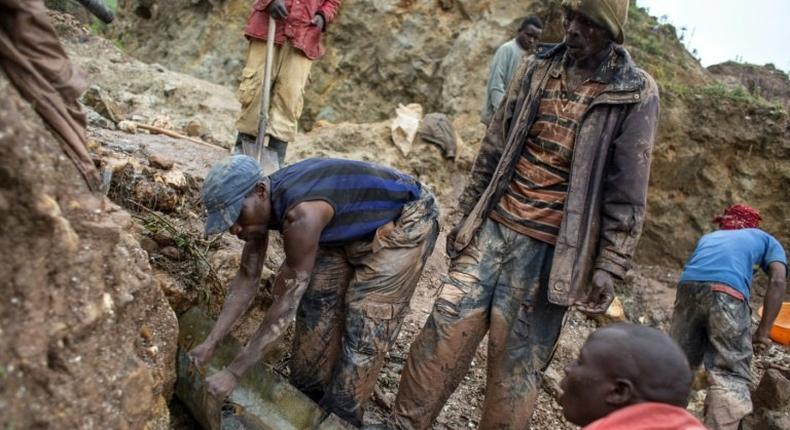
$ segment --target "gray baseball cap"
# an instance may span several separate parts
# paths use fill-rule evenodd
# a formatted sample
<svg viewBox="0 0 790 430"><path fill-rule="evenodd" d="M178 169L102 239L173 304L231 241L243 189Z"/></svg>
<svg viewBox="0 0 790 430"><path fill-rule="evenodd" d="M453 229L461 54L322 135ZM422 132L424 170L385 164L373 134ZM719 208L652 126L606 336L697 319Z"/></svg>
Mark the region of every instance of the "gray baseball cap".
<svg viewBox="0 0 790 430"><path fill-rule="evenodd" d="M239 218L244 199L264 177L259 163L251 157L244 155L234 155L213 166L204 181L202 192L202 200L207 213L205 228L205 234L210 235L220 233L230 228Z"/></svg>

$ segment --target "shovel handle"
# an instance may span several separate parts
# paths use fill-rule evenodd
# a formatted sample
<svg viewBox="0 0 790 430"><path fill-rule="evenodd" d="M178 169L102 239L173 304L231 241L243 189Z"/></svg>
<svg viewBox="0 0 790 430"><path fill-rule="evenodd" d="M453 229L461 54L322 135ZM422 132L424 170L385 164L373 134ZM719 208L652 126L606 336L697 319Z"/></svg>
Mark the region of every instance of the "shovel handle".
<svg viewBox="0 0 790 430"><path fill-rule="evenodd" d="M261 149L268 142L264 142L267 128L268 128L268 115L271 97L272 70L274 58L274 50L276 30L276 21L270 14L268 24L267 49L266 56L266 60L264 72L264 78L262 86L262 95L259 124L258 133L256 141Z"/></svg>
<svg viewBox="0 0 790 430"><path fill-rule="evenodd" d="M114 19L114 12L101 0L77 0L80 4L84 6L85 8L99 19L106 24L110 24Z"/></svg>

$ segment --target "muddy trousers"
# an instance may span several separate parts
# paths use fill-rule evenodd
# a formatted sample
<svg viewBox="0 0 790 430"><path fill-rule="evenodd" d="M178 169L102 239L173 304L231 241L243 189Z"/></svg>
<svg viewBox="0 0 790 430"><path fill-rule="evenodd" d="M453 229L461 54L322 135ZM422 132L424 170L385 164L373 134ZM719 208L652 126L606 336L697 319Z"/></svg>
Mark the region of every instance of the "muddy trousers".
<svg viewBox="0 0 790 430"><path fill-rule="evenodd" d="M686 282L678 286L671 329L671 335L682 347L693 369L704 364L708 377L708 391L705 403L705 427L716 430L734 430L739 428L740 421L753 410L750 394L752 378L750 365L753 353L751 340L751 310L747 302L724 293L713 291L711 283L697 282Z"/></svg>
<svg viewBox="0 0 790 430"><path fill-rule="evenodd" d="M538 394L542 375L552 356L563 324L566 307L548 303L548 280L552 262L553 246L522 235L488 218L471 244L452 261L448 277L443 285L432 312L418 337L412 345L400 382L399 391L393 410L392 427L407 429L429 429L445 403L465 375L480 342L488 331L489 335L487 381L480 429L528 429Z"/></svg>
<svg viewBox="0 0 790 430"><path fill-rule="evenodd" d="M272 70L272 85L267 134L285 142L293 142L296 136L299 119L302 113L305 89L313 62L287 41L281 46L275 45L274 59ZM241 105L241 112L235 126L239 132L257 137L266 57L266 41L250 38L247 62L243 70L238 95Z"/></svg>
<svg viewBox="0 0 790 430"><path fill-rule="evenodd" d="M373 240L356 242L342 247L320 249L311 281L298 309L293 353L290 365L290 382L316 401L326 410L357 426L362 425L364 403L372 393L386 354L396 340L411 298L428 257L432 253L438 233L438 211L433 196L424 189L422 198L405 206L399 219L392 226L381 228Z"/></svg>

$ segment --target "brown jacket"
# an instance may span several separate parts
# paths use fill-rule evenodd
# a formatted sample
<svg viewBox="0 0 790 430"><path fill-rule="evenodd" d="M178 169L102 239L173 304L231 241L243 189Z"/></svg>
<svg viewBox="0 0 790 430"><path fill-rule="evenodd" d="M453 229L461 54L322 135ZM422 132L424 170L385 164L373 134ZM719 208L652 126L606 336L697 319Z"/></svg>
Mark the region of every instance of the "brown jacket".
<svg viewBox="0 0 790 430"><path fill-rule="evenodd" d="M567 198L562 222L557 239L549 283L549 301L559 305L570 305L585 293L594 269L602 269L621 279L629 267L644 222L651 156L658 121L659 97L655 82L647 73L637 68L624 48L614 44L614 53L597 74L608 86L592 103L579 126L575 143ZM535 119L543 90L550 72L562 66L565 45L543 46L536 55L524 61L514 76L505 99L493 117L476 159L466 188L461 196L460 207L464 216L452 247L458 252L469 244L480 226L509 184L528 132Z"/></svg>
<svg viewBox="0 0 790 430"><path fill-rule="evenodd" d="M71 63L49 19L47 9L43 1L39 0L20 1L16 0L0 0L0 67L19 91L22 96L30 102L41 117L61 139L63 150L72 160L92 190L98 190L101 180L86 146L86 119L77 100L88 85L80 71Z"/></svg>

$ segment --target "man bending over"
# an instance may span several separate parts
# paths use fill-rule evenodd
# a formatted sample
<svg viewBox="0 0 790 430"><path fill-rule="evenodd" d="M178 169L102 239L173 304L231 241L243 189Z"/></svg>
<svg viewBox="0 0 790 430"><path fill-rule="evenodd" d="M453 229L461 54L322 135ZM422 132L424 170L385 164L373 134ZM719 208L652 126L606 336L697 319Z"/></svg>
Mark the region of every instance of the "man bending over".
<svg viewBox="0 0 790 430"><path fill-rule="evenodd" d="M205 180L202 197L207 211L206 234L216 234L227 230L245 242L239 271L232 282L217 322L205 341L190 352L197 365L202 367L209 361L217 345L253 301L266 255L269 229L280 231L283 237L285 260L274 281L275 301L245 348L226 368L207 379L209 393L222 400L233 391L239 378L274 344L296 315L296 330L290 367L290 382L318 402L327 410L355 425L361 425L363 416L362 404L371 394L386 354L396 339L410 300L438 233L438 210L431 192L410 176L392 169L364 162L336 159L307 159L264 177L257 162L245 155L235 155L213 167Z"/></svg>

